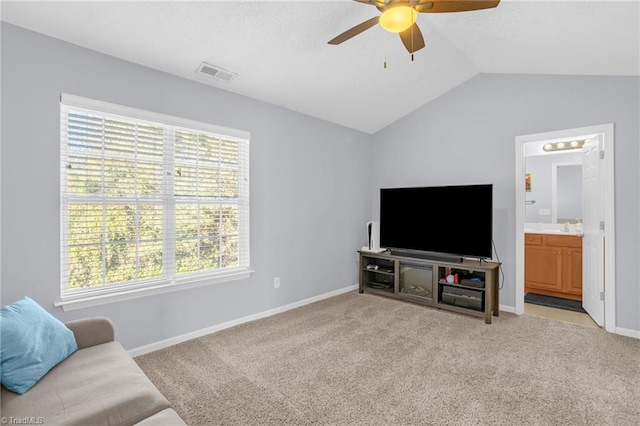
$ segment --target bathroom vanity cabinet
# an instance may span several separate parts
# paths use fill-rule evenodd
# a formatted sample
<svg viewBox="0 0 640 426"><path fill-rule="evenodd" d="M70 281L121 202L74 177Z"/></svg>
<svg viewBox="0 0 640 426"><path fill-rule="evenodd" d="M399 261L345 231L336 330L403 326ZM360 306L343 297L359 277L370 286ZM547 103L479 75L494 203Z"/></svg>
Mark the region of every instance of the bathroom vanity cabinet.
<svg viewBox="0 0 640 426"><path fill-rule="evenodd" d="M573 235L561 235L537 233L525 233L525 293L534 293L577 300L582 300L582 237Z"/></svg>

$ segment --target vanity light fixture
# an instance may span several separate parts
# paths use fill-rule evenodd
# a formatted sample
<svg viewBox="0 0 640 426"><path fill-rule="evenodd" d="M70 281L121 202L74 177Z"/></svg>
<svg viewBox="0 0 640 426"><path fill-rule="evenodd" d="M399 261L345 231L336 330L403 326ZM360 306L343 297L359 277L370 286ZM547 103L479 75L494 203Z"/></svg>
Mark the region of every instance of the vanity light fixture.
<svg viewBox="0 0 640 426"><path fill-rule="evenodd" d="M574 140L570 141L551 143L547 143L543 146L543 150L547 152L561 151L566 150L581 149L586 142L586 140Z"/></svg>

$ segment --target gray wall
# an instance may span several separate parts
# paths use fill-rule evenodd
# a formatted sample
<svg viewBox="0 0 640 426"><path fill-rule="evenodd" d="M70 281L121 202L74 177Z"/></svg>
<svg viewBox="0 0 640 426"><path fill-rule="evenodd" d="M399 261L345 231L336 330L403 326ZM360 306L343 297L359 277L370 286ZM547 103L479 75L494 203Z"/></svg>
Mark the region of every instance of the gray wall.
<svg viewBox="0 0 640 426"><path fill-rule="evenodd" d="M374 135L374 148L372 192L372 216L377 216L379 188L395 186L483 183L494 183L494 239L499 259L503 263L504 280L499 303L515 307L515 140L516 136L611 123L615 124L616 245L617 327L640 331L640 288L638 284L639 234L638 220L640 216L638 187L639 129L639 77L544 76L481 74L401 119Z"/></svg>
<svg viewBox="0 0 640 426"><path fill-rule="evenodd" d="M281 108L156 71L2 23L2 99L2 202L2 287L0 295L3 305L28 294L62 321L100 314L114 320L118 338L126 348L137 347L356 284L357 280L356 253L366 242L365 224L370 219L370 136ZM142 298L69 312L53 307L59 296L60 257L59 190L59 99L62 92L239 129L251 132L251 263L256 272L248 279ZM274 276L281 277L281 289L273 289Z"/></svg>

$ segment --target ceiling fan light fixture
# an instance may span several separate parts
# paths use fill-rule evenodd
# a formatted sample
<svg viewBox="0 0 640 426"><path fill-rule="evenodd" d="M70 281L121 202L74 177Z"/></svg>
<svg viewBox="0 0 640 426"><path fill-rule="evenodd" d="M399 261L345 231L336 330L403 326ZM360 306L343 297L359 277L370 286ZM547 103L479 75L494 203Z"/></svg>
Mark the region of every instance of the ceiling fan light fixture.
<svg viewBox="0 0 640 426"><path fill-rule="evenodd" d="M411 27L415 22L417 18L417 14L416 10L409 6L401 5L394 7L390 7L383 12L379 19L379 23L386 31L394 33L399 33L404 31Z"/></svg>

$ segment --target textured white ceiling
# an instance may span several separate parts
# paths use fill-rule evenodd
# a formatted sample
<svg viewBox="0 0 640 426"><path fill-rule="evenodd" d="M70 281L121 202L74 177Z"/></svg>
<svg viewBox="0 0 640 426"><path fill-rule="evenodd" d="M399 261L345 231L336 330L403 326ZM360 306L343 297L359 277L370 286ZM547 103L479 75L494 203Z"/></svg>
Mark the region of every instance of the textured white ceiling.
<svg viewBox="0 0 640 426"><path fill-rule="evenodd" d="M396 34L385 33L378 25L338 46L326 44L330 39L357 24L379 14L375 7L352 1L130 1L20 2L2 1L0 15L3 21L136 63L281 106L368 133L373 133L481 72L502 73L601 75L640 75L640 1L576 1L502 0L496 9L444 14L420 14L417 22L425 37L426 47L416 53L413 63ZM231 83L221 83L194 73L202 61L239 73Z"/></svg>

